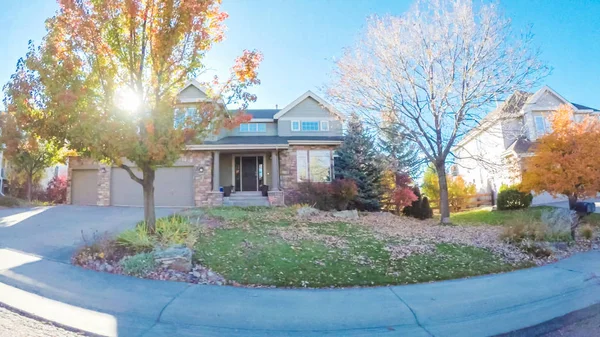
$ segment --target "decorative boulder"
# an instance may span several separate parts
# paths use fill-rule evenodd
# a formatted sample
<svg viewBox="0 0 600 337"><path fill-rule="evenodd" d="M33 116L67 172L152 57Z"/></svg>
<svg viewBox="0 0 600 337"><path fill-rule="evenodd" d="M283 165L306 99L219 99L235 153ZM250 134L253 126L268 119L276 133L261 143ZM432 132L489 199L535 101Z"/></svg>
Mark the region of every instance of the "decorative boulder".
<svg viewBox="0 0 600 337"><path fill-rule="evenodd" d="M319 214L319 210L316 209L311 207L302 207L297 210L297 215L301 217L305 217L317 215Z"/></svg>
<svg viewBox="0 0 600 337"><path fill-rule="evenodd" d="M157 264L164 268L166 268L182 272L189 272L192 268L192 251L184 245L174 245L176 246L171 246L165 249L156 249L153 254L154 254L154 258Z"/></svg>
<svg viewBox="0 0 600 337"><path fill-rule="evenodd" d="M335 217L340 218L354 219L358 219L359 217L357 210L345 210L343 211L334 212L332 215Z"/></svg>

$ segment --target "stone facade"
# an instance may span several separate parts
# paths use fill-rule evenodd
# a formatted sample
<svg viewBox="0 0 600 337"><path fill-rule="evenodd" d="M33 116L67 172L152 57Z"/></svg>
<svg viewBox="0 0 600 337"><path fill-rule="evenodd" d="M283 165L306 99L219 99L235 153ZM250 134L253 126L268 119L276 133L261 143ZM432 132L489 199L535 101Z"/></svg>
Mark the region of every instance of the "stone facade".
<svg viewBox="0 0 600 337"><path fill-rule="evenodd" d="M268 196L269 204L272 206L284 206L285 204L284 195L284 191L273 191L273 190L268 192Z"/></svg>
<svg viewBox="0 0 600 337"><path fill-rule="evenodd" d="M338 146L324 145L316 145L312 146L298 145L296 146L291 146L286 150L282 150L280 153L280 183L285 195L290 196L291 193L298 188L297 175L297 156L296 152L299 150L335 150ZM293 200L293 198L288 198L288 200Z"/></svg>
<svg viewBox="0 0 600 337"><path fill-rule="evenodd" d="M212 152L208 151L186 151L175 164L175 166L193 164L194 198L194 202L196 206L214 206L222 204L222 193L218 192L212 194ZM88 158L74 157L70 157L68 161L67 186L67 204L72 204L71 193L72 173L73 169L98 169L97 206L109 206L111 203L110 195L111 173L112 169L109 165L100 164Z"/></svg>

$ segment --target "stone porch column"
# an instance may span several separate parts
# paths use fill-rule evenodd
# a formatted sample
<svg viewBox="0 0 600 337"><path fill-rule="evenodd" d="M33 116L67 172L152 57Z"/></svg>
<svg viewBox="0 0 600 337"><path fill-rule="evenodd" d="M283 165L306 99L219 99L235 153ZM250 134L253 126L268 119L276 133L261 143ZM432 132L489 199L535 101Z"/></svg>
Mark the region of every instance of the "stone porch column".
<svg viewBox="0 0 600 337"><path fill-rule="evenodd" d="M279 179L280 175L279 172L278 151L276 150L271 152L271 162L272 166L271 171L271 177L272 179L271 186L270 190L274 191L278 191L279 189Z"/></svg>
<svg viewBox="0 0 600 337"><path fill-rule="evenodd" d="M220 152L218 151L214 151L213 154L214 154L213 159L213 191L219 192L220 182Z"/></svg>

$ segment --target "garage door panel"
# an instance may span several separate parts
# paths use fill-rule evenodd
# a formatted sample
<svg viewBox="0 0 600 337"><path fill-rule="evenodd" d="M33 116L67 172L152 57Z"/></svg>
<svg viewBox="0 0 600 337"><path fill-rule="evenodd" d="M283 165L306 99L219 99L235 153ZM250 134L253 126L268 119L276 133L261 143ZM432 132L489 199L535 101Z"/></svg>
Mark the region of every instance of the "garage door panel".
<svg viewBox="0 0 600 337"><path fill-rule="evenodd" d="M193 167L170 167L168 168L160 168L156 171L155 182L155 206L194 206L193 185ZM118 206L143 206L143 195L142 186L131 179L127 171L119 168L113 168L111 174L111 204ZM142 177L141 172L134 170L137 176Z"/></svg>
<svg viewBox="0 0 600 337"><path fill-rule="evenodd" d="M98 171L94 169L95 170L72 170L71 183L71 203L75 205L97 205Z"/></svg>

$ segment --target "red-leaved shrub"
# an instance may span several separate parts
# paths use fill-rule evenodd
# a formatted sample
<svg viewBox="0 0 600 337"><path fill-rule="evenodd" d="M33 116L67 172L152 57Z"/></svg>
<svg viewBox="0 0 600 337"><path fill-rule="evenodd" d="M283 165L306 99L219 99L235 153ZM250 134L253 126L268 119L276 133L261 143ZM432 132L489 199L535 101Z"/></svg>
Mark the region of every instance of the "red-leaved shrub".
<svg viewBox="0 0 600 337"><path fill-rule="evenodd" d="M56 204L61 204L66 202L67 182L66 177L62 176L56 176L48 183L43 200L49 202Z"/></svg>
<svg viewBox="0 0 600 337"><path fill-rule="evenodd" d="M307 182L299 183L297 189L288 193L286 198L290 204L308 204L320 210L329 210L334 209L343 210L347 208L350 201L354 199L357 195L357 187L354 181L347 179L337 179L330 183L325 183Z"/></svg>

